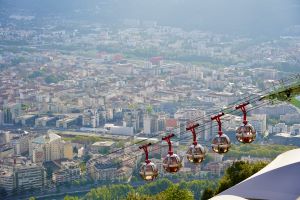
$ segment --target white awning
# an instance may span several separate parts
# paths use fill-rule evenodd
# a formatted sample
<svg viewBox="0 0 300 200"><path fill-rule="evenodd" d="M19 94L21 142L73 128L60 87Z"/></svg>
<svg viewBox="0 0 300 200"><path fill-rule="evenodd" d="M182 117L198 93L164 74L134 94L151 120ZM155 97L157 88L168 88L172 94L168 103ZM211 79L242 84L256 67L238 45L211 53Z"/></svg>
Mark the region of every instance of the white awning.
<svg viewBox="0 0 300 200"><path fill-rule="evenodd" d="M277 158L264 168L252 176L240 183L224 191L217 196L211 199L213 200L222 199L226 199L226 195L231 195L240 197L248 199L263 199L282 200L280 199L291 200L300 199L300 186L299 182L300 178L300 149L295 149L286 152L278 156Z"/></svg>

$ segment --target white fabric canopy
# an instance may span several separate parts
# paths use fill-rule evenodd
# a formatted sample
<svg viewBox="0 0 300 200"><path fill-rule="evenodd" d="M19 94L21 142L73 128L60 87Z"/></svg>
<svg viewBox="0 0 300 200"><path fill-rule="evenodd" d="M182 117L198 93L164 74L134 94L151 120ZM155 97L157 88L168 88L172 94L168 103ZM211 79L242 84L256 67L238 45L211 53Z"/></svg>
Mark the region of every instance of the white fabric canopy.
<svg viewBox="0 0 300 200"><path fill-rule="evenodd" d="M226 199L226 195L231 195L240 197L248 199L255 199L290 200L300 199L300 149L296 149L285 152L277 157L277 158L264 168L252 176L240 183L224 191L217 196L211 200Z"/></svg>

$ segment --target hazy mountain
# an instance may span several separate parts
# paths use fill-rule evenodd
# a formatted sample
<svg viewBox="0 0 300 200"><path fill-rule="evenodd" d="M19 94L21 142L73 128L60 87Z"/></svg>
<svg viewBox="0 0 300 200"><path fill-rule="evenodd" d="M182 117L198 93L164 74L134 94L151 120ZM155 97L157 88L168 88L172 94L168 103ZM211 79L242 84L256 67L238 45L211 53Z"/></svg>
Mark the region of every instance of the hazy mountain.
<svg viewBox="0 0 300 200"><path fill-rule="evenodd" d="M85 0L0 0L0 7L9 9L12 13L22 9L22 12L29 12L38 15L56 14L74 18L74 19L93 20L108 22L112 22L124 18L133 18L145 20L156 20L159 24L176 26L191 29L202 29L220 32L257 35L277 35L283 32L286 28L296 24L300 25L300 0L162 0Z"/></svg>

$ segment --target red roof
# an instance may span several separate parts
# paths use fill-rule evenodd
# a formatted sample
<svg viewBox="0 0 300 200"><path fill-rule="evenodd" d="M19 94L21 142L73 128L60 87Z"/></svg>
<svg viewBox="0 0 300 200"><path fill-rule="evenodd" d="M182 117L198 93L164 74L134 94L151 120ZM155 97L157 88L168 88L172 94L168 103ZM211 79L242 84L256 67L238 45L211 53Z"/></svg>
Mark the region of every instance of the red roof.
<svg viewBox="0 0 300 200"><path fill-rule="evenodd" d="M177 125L177 120L175 119L167 119L166 121L166 125L167 129L168 127L175 128Z"/></svg>
<svg viewBox="0 0 300 200"><path fill-rule="evenodd" d="M121 54L117 54L113 56L113 61L121 61L123 59L123 55Z"/></svg>
<svg viewBox="0 0 300 200"><path fill-rule="evenodd" d="M162 62L163 58L160 56L156 56L158 57L154 57L150 58L150 62L153 64L159 64L161 60Z"/></svg>

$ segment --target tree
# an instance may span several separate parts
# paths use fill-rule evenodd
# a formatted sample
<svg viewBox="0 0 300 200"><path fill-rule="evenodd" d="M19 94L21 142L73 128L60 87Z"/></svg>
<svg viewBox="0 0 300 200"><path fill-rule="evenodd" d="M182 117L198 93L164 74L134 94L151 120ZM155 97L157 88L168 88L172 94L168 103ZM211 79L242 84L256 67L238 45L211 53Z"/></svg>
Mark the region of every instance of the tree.
<svg viewBox="0 0 300 200"><path fill-rule="evenodd" d="M78 153L78 149L75 145L73 148L73 153L77 153L76 154Z"/></svg>
<svg viewBox="0 0 300 200"><path fill-rule="evenodd" d="M211 187L205 189L202 195L201 199L208 199L215 195L216 195L233 186L248 178L249 177L260 170L268 164L264 162L248 163L250 162L238 161L231 166L226 170L224 176L219 180L217 188L215 190L211 189Z"/></svg>
<svg viewBox="0 0 300 200"><path fill-rule="evenodd" d="M103 200L118 199L122 199L127 197L128 193L130 193L134 191L132 186L128 185L112 185L110 186L105 186L94 189L91 190L85 197L85 199L90 200L99 199Z"/></svg>
<svg viewBox="0 0 300 200"><path fill-rule="evenodd" d="M153 110L153 108L150 104L146 107L146 110L147 114L150 114L148 115L152 114Z"/></svg>
<svg viewBox="0 0 300 200"><path fill-rule="evenodd" d="M21 109L24 111L29 111L27 110L31 107L29 105L25 104L21 104Z"/></svg>
<svg viewBox="0 0 300 200"><path fill-rule="evenodd" d="M149 183L138 188L137 191L140 194L150 195L154 195L159 193L167 189L174 184L169 180L167 179L161 179L154 182Z"/></svg>
<svg viewBox="0 0 300 200"><path fill-rule="evenodd" d="M203 192L201 199L202 200L207 200L213 197L214 195L214 190L210 188L206 188Z"/></svg>
<svg viewBox="0 0 300 200"><path fill-rule="evenodd" d="M86 163L85 162L81 162L79 165L80 168L82 173L85 173L86 171Z"/></svg>
<svg viewBox="0 0 300 200"><path fill-rule="evenodd" d="M211 187L211 188L215 187L215 182L211 181L203 180L195 180L188 182L184 182L178 185L180 185L183 189L183 187L193 192L195 199L200 199L203 189L207 187Z"/></svg>
<svg viewBox="0 0 300 200"><path fill-rule="evenodd" d="M173 185L166 190L157 195L157 198L155 199L164 200L194 200L194 197L192 192L187 189L182 189L177 185Z"/></svg>
<svg viewBox="0 0 300 200"><path fill-rule="evenodd" d="M128 194L125 200L154 200L154 198L146 195L141 195L137 193L133 192L132 192Z"/></svg>
<svg viewBox="0 0 300 200"><path fill-rule="evenodd" d="M38 77L43 76L43 72L41 71L35 71L29 75L28 78L33 79Z"/></svg>
<svg viewBox="0 0 300 200"><path fill-rule="evenodd" d="M102 148L98 150L99 154L108 154L109 152L109 148Z"/></svg>
<svg viewBox="0 0 300 200"><path fill-rule="evenodd" d="M227 169L224 176L220 179L218 189L217 187L216 194L217 194L233 186L246 179L267 165L267 163L263 162L252 163L241 161L237 161L239 162L235 162L232 166Z"/></svg>
<svg viewBox="0 0 300 200"><path fill-rule="evenodd" d="M70 196L68 195L64 197L64 200L78 200L80 199L76 196Z"/></svg>

